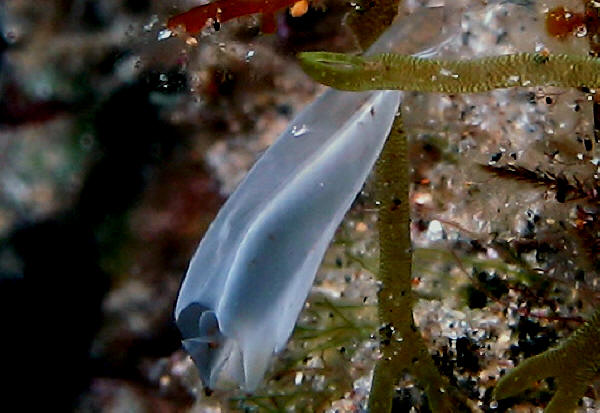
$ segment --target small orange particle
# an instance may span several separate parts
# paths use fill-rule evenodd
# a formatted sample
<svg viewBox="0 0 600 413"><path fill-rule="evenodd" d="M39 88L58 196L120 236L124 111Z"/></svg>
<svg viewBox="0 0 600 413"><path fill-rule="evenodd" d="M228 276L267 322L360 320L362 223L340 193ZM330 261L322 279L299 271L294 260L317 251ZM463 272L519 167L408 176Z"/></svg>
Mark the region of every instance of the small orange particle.
<svg viewBox="0 0 600 413"><path fill-rule="evenodd" d="M306 0L300 0L296 2L295 2L291 8L290 9L290 13L292 17L299 17L305 14L308 10L308 1Z"/></svg>
<svg viewBox="0 0 600 413"><path fill-rule="evenodd" d="M192 37L187 37L185 41L187 45L192 46L197 46L198 42L196 38Z"/></svg>
<svg viewBox="0 0 600 413"><path fill-rule="evenodd" d="M355 227L356 231L359 232L363 232L367 231L368 227L367 226L364 222L358 222Z"/></svg>

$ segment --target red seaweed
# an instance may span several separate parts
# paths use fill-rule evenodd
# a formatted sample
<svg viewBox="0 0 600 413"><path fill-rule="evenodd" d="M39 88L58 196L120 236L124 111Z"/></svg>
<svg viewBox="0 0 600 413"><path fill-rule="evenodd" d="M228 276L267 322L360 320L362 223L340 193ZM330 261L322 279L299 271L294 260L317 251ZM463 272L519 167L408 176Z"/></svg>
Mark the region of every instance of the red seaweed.
<svg viewBox="0 0 600 413"><path fill-rule="evenodd" d="M275 32L276 26L274 17L274 13L280 9L290 6L299 0L218 0L209 4L195 7L184 13L175 16L169 19L167 23L167 27L172 30L182 27L189 35L196 35L205 27L209 19L213 18L213 21L220 23L242 16L259 13L263 15L262 25L261 30L265 33L271 33Z"/></svg>
<svg viewBox="0 0 600 413"><path fill-rule="evenodd" d="M560 6L549 11L546 15L546 30L551 36L563 38L574 31L580 26L585 24L584 16L583 15L566 10L564 7Z"/></svg>

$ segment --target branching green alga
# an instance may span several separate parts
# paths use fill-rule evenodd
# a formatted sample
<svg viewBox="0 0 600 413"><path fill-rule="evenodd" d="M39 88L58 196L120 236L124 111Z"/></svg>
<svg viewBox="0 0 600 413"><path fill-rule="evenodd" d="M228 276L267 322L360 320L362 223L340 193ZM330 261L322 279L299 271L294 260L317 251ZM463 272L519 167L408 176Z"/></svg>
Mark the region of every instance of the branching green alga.
<svg viewBox="0 0 600 413"><path fill-rule="evenodd" d="M411 289L412 283L412 252L410 235L409 170L407 155L407 139L402 127L402 118L398 114L376 167L376 198L379 203L378 222L380 255L378 277L381 286L378 292L378 305L379 319L383 324L379 330L381 358L376 365L371 392L369 398L369 409L371 413L390 412L393 394L402 373L407 372L425 389L432 410L436 412L448 412L457 411L456 399L458 394L440 375L414 322L412 310L414 299Z"/></svg>
<svg viewBox="0 0 600 413"><path fill-rule="evenodd" d="M514 396L520 393L525 389L531 387L535 382L546 378L553 377L557 380L557 391L545 410L546 413L556 413L572 411L576 409L578 402L585 392L588 386L597 375L600 367L600 353L597 346L600 341L600 310L597 310L589 320L558 346L525 360L518 366L501 379L494 391L494 396L497 400Z"/></svg>
<svg viewBox="0 0 600 413"><path fill-rule="evenodd" d="M453 402L449 395L450 386L442 377L433 362L423 340L414 324L412 309L414 300L411 290L411 269L412 253L410 235L409 176L406 136L402 128L402 119L398 113L376 168L377 197L380 202L378 217L379 221L380 253L378 279L381 285L378 295L378 306L379 320L382 325L379 331L381 357L376 364L369 400L369 411L373 413L389 413L392 409L392 402L397 384L404 372L408 372L425 388L432 410L438 412L453 412ZM399 0L388 0L372 1L359 1L354 12L348 15L346 23L352 29L359 44L363 49L368 48L391 23L397 12Z"/></svg>
<svg viewBox="0 0 600 413"><path fill-rule="evenodd" d="M386 54L364 57L322 52L300 54L300 61L305 71L319 82L343 90L395 89L425 92L456 93L478 93L500 88L546 86L600 88L600 59L585 56L533 54L529 53L456 61L430 60L395 54ZM422 342L414 336L418 334L412 318L412 300L410 292L410 242L408 229L407 174L405 139L396 124L385 148L377 168L380 209L380 265L379 276L382 286L379 296L380 318L388 323L381 328L384 334L381 347L383 356L376 368L369 407L372 412L389 412L391 405L390 397L398 370L407 369L426 387L434 411L442 411L448 408L448 399L438 392L444 385ZM542 378L553 377L557 378L557 391L547 407L546 413L573 411L592 379L597 376L600 366L600 353L597 347L600 336L600 309L590 320L559 346L526 360L500 380L494 392L496 399L502 399L515 395ZM410 352L412 359L406 358Z"/></svg>

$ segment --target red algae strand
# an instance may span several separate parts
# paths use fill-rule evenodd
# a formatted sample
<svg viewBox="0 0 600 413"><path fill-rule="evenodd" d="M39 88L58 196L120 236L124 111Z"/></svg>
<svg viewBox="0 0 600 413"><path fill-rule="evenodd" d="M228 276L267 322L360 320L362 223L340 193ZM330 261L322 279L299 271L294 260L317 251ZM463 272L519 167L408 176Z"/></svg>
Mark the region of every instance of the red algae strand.
<svg viewBox="0 0 600 413"><path fill-rule="evenodd" d="M218 0L209 4L195 7L184 13L174 16L168 20L167 26L171 31L182 27L189 35L197 35L206 25L209 19L222 23L235 18L247 15L259 13L263 15L262 30L265 33L271 33L275 32L276 28L274 13L280 9L295 5L295 3L305 3L305 0Z"/></svg>
<svg viewBox="0 0 600 413"><path fill-rule="evenodd" d="M573 32L578 28L585 25L585 19L583 14L571 12L561 6L550 10L546 16L546 31L552 36L562 38Z"/></svg>

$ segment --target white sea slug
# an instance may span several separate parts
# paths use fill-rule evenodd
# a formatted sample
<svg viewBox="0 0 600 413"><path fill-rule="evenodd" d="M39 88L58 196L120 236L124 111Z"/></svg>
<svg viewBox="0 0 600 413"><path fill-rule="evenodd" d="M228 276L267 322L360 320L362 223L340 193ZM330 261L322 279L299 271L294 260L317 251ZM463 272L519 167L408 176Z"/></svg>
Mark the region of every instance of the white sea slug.
<svg viewBox="0 0 600 413"><path fill-rule="evenodd" d="M400 91L372 91L357 93L328 90L300 114L257 162L225 204L205 235L192 259L180 291L175 310L176 321L183 337L183 345L197 365L204 384L212 388L240 385L247 391L254 391L260 383L273 354L284 348L309 292L319 265L336 229L364 182L380 152L391 127L400 99ZM426 20L439 16L440 10L427 10L394 26L370 49L371 53L391 50L391 44L399 42Z"/></svg>

